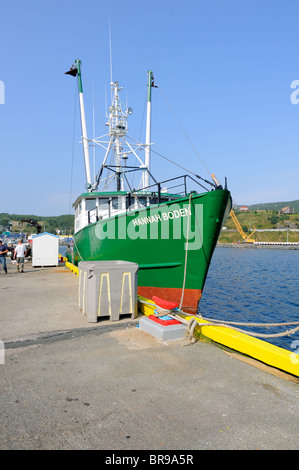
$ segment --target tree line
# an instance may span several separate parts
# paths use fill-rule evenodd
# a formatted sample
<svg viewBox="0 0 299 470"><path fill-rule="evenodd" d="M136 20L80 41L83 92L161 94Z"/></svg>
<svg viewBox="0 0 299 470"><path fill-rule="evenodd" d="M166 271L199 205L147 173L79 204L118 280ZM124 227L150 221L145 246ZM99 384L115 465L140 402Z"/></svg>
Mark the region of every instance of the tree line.
<svg viewBox="0 0 299 470"><path fill-rule="evenodd" d="M36 233L36 228L33 226L31 226L25 222L21 223L21 220L30 220L28 219L36 220L42 227L42 231L56 234L57 230L64 234L72 234L74 225L74 215L47 216L25 215L2 213L0 213L0 233L6 230L29 233Z"/></svg>

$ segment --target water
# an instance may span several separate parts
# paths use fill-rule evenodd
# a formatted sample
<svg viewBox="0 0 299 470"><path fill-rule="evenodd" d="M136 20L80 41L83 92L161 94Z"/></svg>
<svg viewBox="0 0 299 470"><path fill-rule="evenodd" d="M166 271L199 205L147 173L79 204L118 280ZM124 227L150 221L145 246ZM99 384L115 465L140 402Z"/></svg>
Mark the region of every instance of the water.
<svg viewBox="0 0 299 470"><path fill-rule="evenodd" d="M299 250L260 249L240 248L219 248L215 250L209 271L200 305L200 312L203 317L229 321L260 323L271 323L295 321L299 321ZM259 338L286 349L295 352L299 346L299 331L292 335L275 338ZM297 325L292 326L260 328L246 327L240 326L240 328L265 334L276 334L293 328Z"/></svg>

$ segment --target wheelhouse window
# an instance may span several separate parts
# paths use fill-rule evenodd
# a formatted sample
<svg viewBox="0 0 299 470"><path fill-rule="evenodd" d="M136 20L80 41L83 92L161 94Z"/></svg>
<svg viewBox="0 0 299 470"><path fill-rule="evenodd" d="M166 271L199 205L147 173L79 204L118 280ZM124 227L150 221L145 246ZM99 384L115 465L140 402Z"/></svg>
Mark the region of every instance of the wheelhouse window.
<svg viewBox="0 0 299 470"><path fill-rule="evenodd" d="M99 208L101 211L104 210L108 210L109 208L109 198L99 198Z"/></svg>
<svg viewBox="0 0 299 470"><path fill-rule="evenodd" d="M95 209L96 205L96 199L94 198L90 198L92 199L86 199L86 209L87 211L91 211L91 210Z"/></svg>
<svg viewBox="0 0 299 470"><path fill-rule="evenodd" d="M112 209L114 209L115 210L120 208L121 206L121 204L118 197L113 197L112 200Z"/></svg>
<svg viewBox="0 0 299 470"><path fill-rule="evenodd" d="M145 197L139 197L138 196L137 201L138 208L146 207L147 205L147 198Z"/></svg>

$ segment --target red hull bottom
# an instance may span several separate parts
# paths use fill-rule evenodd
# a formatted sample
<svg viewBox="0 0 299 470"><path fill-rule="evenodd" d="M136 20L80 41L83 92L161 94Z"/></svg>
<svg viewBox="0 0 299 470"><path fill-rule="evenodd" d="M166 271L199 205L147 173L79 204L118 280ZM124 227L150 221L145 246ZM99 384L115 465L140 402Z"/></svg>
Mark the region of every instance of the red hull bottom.
<svg viewBox="0 0 299 470"><path fill-rule="evenodd" d="M157 296L161 298L169 301L178 303L180 305L182 293L182 288L168 288L154 287L138 286L138 294L148 299L152 299L153 296ZM185 289L183 301L181 309L186 312L196 314L199 300L201 299L202 291L198 289Z"/></svg>

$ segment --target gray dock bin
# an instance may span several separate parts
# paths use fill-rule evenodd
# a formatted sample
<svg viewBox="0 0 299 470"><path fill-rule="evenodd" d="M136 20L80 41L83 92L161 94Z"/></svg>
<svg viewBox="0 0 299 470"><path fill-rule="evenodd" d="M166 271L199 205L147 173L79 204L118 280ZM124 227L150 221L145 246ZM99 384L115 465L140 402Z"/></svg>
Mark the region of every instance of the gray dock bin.
<svg viewBox="0 0 299 470"><path fill-rule="evenodd" d="M137 318L137 282L138 264L119 260L111 261L85 261L79 262L79 306L83 313L87 316L88 322L97 322L98 317L110 317L111 322L119 320L121 315L130 314L132 318Z"/></svg>

